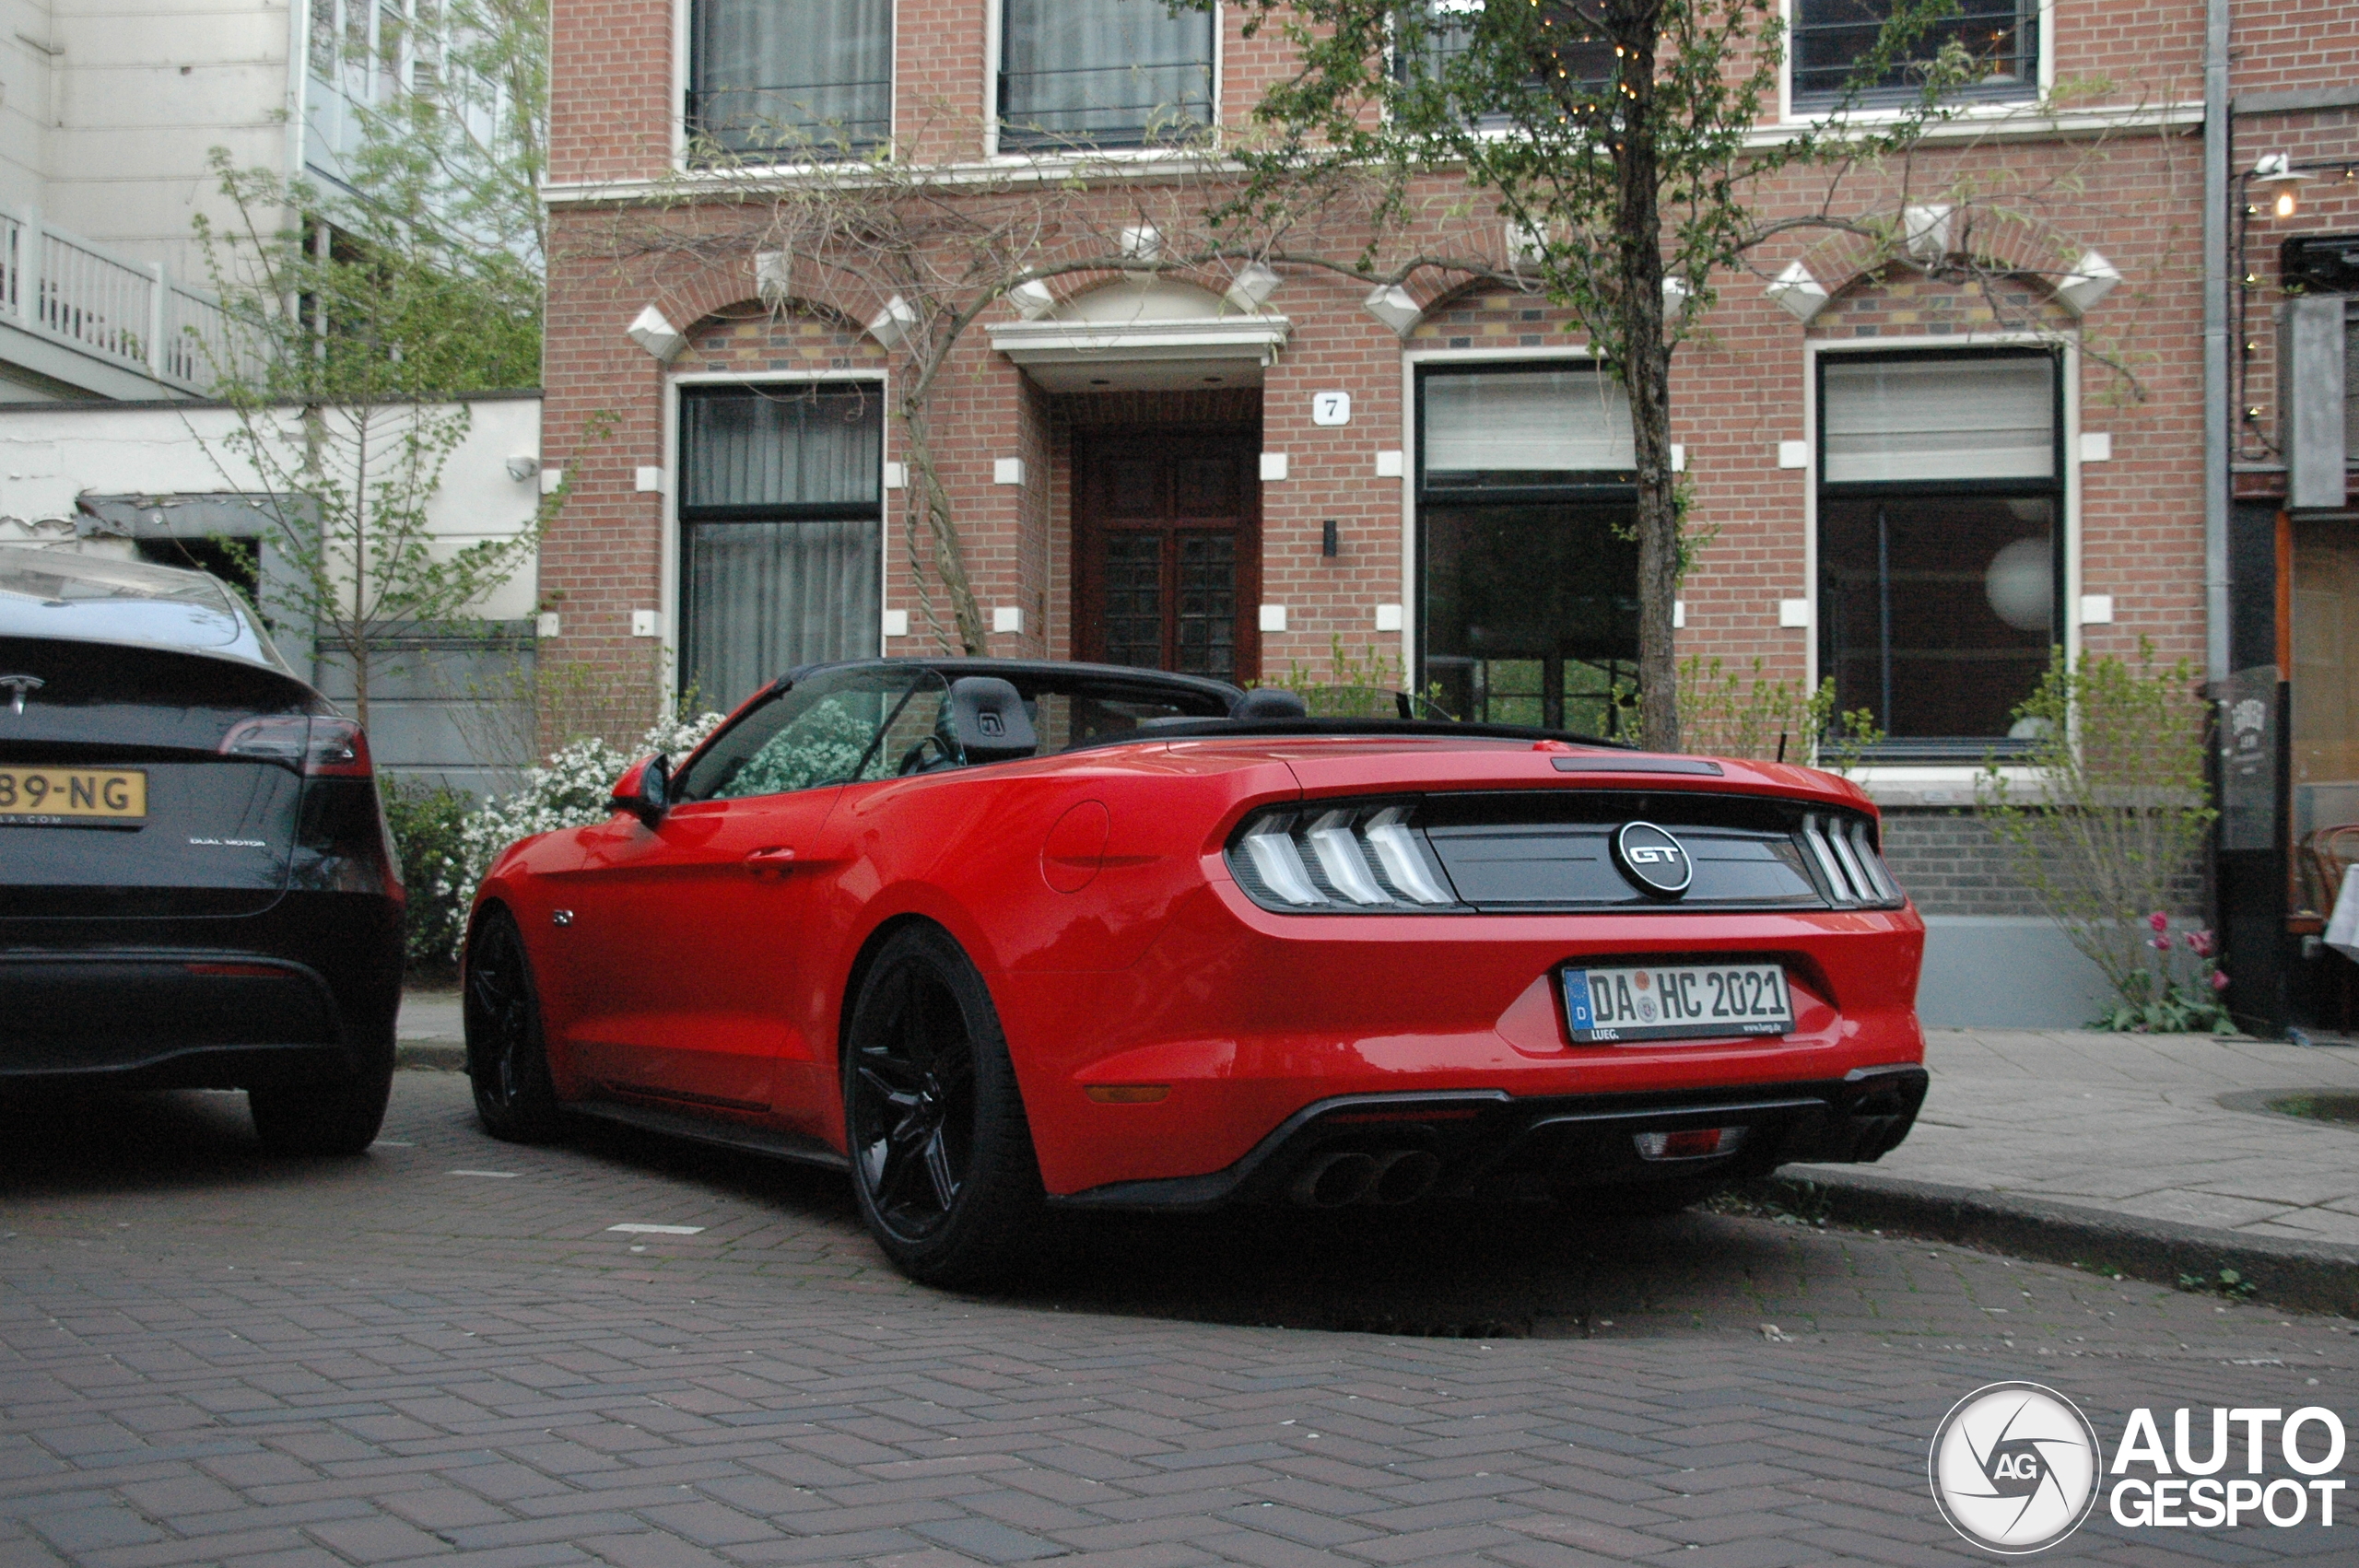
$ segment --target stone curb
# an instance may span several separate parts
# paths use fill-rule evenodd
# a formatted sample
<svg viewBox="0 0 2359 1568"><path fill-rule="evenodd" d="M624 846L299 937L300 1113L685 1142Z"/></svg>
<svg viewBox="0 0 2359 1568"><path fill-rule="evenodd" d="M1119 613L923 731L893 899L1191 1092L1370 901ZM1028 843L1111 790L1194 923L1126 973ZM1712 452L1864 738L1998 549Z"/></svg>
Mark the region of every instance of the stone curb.
<svg viewBox="0 0 2359 1568"><path fill-rule="evenodd" d="M2088 1270L2111 1267L2132 1278L2175 1286L2189 1274L2212 1282L2227 1268L2253 1285L2253 1299L2283 1307L2359 1317L2359 1246L2275 1237L2126 1215L2031 1197L1917 1181L1854 1170L1832 1171L1813 1167L1808 1174L1783 1174L1743 1184L1738 1190L1750 1199L1852 1228L1871 1228Z"/></svg>
<svg viewBox="0 0 2359 1568"><path fill-rule="evenodd" d="M400 1039L396 1044L395 1065L397 1070L463 1071L465 1068L465 1049L464 1042L440 1038Z"/></svg>

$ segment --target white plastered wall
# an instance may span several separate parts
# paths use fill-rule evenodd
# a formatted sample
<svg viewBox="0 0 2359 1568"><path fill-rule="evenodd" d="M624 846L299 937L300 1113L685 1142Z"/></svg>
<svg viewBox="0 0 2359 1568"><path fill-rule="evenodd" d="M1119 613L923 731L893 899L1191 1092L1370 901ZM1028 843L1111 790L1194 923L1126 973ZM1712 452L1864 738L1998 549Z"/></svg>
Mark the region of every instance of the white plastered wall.
<svg viewBox="0 0 2359 1568"><path fill-rule="evenodd" d="M78 496L213 494L269 488L229 448L238 416L219 405L43 404L0 409L0 543L58 542L72 537ZM427 509L437 549L453 551L484 539L511 537L529 525L539 504L540 400L533 396L471 400L469 430L445 463L440 487ZM534 568L530 564L475 607L474 613L493 620L519 620L534 614L537 591ZM79 547L128 553L130 541L94 536L81 540ZM528 460L526 478L513 478L507 470L511 458Z"/></svg>

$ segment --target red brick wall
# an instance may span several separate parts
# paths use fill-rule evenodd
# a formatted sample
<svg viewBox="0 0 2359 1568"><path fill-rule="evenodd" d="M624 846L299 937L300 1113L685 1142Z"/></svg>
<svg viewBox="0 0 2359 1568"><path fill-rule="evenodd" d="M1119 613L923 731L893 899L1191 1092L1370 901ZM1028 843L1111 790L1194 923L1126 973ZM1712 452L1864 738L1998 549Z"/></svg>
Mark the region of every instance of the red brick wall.
<svg viewBox="0 0 2359 1568"><path fill-rule="evenodd" d="M2149 635L2166 655L2201 651L2201 135L2185 112L2199 99L2202 8L2192 0L2060 0L2053 14L2054 67L2068 109L2144 107L2105 131L2045 137L1986 129L1928 147L1909 172L1919 199L1962 177L1978 192L1975 244L2052 276L2087 247L2107 254L2126 280L2077 326L2046 306L1994 307L1968 286L1901 274L1860 283L1858 242L1798 234L1765 247L1752 274L1715 279L1720 300L1675 360L1673 438L1686 447L1699 521L1719 531L1687 584L1684 649L1802 675L1813 634L1777 626L1777 601L1808 594L1804 473L1776 466L1776 443L1804 436L1804 343L1812 336L1966 333L2041 320L2082 343L2081 425L2112 435L2113 461L2082 469L2082 591L2116 596L2117 624L2089 631L2090 646L2113 650ZM628 637L628 611L660 604L663 497L632 490L633 468L664 462L661 368L621 335L641 306L659 301L676 322L750 314L748 253L615 255L616 210L573 204L555 214L547 364L549 458L581 462L579 489L543 552L542 584L565 617L557 655L643 670L648 646ZM1260 399L1264 450L1287 454L1290 477L1263 487L1263 600L1288 606L1289 631L1262 638L1264 671L1324 661L1336 636L1355 653L1400 646L1374 626L1375 606L1403 602L1402 484L1376 474L1376 453L1406 449L1401 342L1358 307L1367 281L1295 271L1269 304L1294 325ZM1042 394L989 345L980 324L961 345L932 404L936 456L960 521L979 602L1024 609L1024 635L993 639L995 651L1071 653L1070 428L1104 412ZM556 0L553 183L661 178L672 156L673 7L659 0ZM987 0L901 0L896 130L922 158L974 157L984 146ZM839 322L709 324L675 369L885 365L888 357L853 326L876 310L874 291L802 269L797 281ZM2237 94L2338 87L2359 78L2350 6L2236 6ZM2359 230L2359 186L2318 181L2293 225L2255 219L2248 252L2253 369L2247 457L2265 462L2274 424L2268 364L2280 230ZM1579 346L1556 309L1512 297L1445 303L1417 328L1408 347ZM2302 158L2359 156L2353 111L2331 110L2240 121L2236 161L2280 149ZM1233 11L1223 19L1223 120L1237 123L1286 57L1274 37L1243 41ZM1808 330L1768 301L1762 282L1795 258L1844 295ZM897 492L888 525L887 603L912 611L908 651L933 647ZM1837 209L1888 211L1901 200L1900 169L1853 170ZM1496 249L1496 222L1437 208L1427 239ZM1801 213L1825 184L1790 173L1761 194L1766 215ZM641 227L727 227L744 216L676 208L631 216ZM1351 424L1314 427L1309 399L1322 390L1352 393ZM1024 460L1023 486L992 484L994 458ZM1341 556L1320 556L1320 522L1337 520ZM1088 248L1081 223L1048 243Z"/></svg>

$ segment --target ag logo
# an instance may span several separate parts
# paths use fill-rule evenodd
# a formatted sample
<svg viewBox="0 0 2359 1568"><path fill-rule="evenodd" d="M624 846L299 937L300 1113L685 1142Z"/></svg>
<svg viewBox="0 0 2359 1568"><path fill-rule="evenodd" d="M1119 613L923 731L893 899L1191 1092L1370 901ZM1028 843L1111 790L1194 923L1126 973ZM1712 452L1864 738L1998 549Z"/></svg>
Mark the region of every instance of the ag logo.
<svg viewBox="0 0 2359 1568"><path fill-rule="evenodd" d="M2094 1429L2075 1405L2048 1387L2026 1382L2005 1382L1978 1388L1949 1410L1933 1437L1929 1465L1931 1491L1945 1520L1970 1542L1996 1553L2025 1554L2043 1550L2070 1536L2087 1516L2096 1501L2102 1457Z"/></svg>
<svg viewBox="0 0 2359 1568"><path fill-rule="evenodd" d="M1634 821L1625 824L1614 837L1614 859L1619 869L1641 892L1656 897L1675 898L1686 893L1693 880L1692 863L1683 846L1668 832L1649 823Z"/></svg>

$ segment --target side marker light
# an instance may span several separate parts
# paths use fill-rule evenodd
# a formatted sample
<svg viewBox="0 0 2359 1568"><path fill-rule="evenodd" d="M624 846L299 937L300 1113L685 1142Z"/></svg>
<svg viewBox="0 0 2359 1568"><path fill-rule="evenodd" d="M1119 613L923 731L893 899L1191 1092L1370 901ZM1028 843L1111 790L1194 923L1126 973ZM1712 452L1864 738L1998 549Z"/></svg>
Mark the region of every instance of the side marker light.
<svg viewBox="0 0 2359 1568"><path fill-rule="evenodd" d="M1126 1084L1122 1085L1088 1085L1085 1092L1089 1100L1101 1104L1149 1104L1160 1102L1168 1097L1169 1090L1168 1085Z"/></svg>

